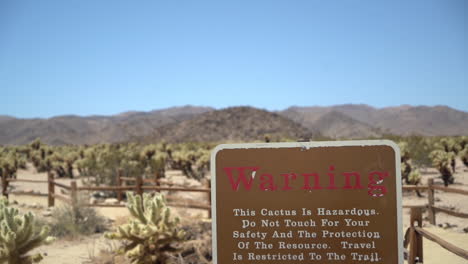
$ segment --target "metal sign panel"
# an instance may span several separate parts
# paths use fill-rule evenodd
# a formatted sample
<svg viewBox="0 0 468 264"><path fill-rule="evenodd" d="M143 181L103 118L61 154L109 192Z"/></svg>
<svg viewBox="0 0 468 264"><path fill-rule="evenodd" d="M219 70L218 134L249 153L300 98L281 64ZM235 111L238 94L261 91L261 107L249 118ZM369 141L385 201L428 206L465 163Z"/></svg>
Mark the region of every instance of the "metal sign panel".
<svg viewBox="0 0 468 264"><path fill-rule="evenodd" d="M211 157L212 185L213 245L213 264L262 264L339 263L403 263L401 211L401 192L400 157L399 149L394 142L383 140L371 141L346 141L290 143L233 144L221 145L214 150Z"/></svg>

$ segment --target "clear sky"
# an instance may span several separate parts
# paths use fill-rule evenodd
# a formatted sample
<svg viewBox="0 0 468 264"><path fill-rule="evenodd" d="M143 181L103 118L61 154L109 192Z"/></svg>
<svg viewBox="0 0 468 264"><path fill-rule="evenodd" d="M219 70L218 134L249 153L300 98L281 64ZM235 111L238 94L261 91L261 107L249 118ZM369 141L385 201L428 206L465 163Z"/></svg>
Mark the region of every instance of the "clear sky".
<svg viewBox="0 0 468 264"><path fill-rule="evenodd" d="M113 114L130 110L144 111L187 104L220 107L247 105L278 111L292 105L308 106L353 103L363 103L378 107L393 106L404 104L419 105L446 105L468 112L468 0L437 1L425 0L400 1L298 0L233 0L229 1L177 0L160 1L50 0L2 0L0 4L0 114L21 117L47 117L66 114L90 115L95 114Z"/></svg>

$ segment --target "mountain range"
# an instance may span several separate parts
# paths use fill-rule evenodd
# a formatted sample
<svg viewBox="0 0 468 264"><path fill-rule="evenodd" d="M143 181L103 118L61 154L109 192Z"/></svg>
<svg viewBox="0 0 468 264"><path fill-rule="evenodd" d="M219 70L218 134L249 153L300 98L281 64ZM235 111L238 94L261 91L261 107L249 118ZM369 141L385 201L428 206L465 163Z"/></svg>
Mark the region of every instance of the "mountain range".
<svg viewBox="0 0 468 264"><path fill-rule="evenodd" d="M294 106L281 111L273 112L247 106L226 108L218 110L210 107L186 106L143 112L132 111L110 116L59 116L46 119L37 118L23 119L0 115L0 144L5 145L27 144L37 138L49 144L57 145L68 144L87 144L138 141L146 142L153 141L181 142L202 141L219 142L262 141L267 136L273 139L305 140L323 137L338 139L353 139L375 137L380 137L385 134L406 135L416 134L427 136L441 136L468 135L468 113L445 106L413 106L405 105L396 107L376 108L366 105L347 104L325 107L300 107Z"/></svg>

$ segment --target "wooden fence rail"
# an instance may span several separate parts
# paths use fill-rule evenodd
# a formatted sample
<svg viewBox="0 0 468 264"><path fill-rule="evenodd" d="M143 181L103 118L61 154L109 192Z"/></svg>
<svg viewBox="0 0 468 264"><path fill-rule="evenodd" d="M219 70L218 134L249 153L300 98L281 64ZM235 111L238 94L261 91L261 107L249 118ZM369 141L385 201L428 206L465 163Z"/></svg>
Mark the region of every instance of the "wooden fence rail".
<svg viewBox="0 0 468 264"><path fill-rule="evenodd" d="M185 205L185 207L207 209L211 218L211 187L209 181L207 186L203 188L188 188L170 182L164 179L159 179L156 176L152 179L144 179L141 177L123 177L120 169L117 181L117 186L85 186L77 187L76 182L72 181L71 186L55 181L53 173L48 173L48 180L7 179L3 177L1 178L2 188L2 195L8 197L8 193L13 194L48 196L48 206L55 206L55 199L64 200L68 201L72 203L76 201L78 196L78 192L87 191L112 191L117 193L117 199L119 203L123 201L124 191L133 191L138 194L142 194L145 191L151 190L160 192L165 191L196 192L207 193L207 204L173 203L174 205ZM468 195L468 190L458 189L457 188L434 185L433 179L429 179L426 186L409 185L403 186L403 190L408 190L427 191L428 202L425 208L428 212L429 223L436 225L436 213L440 212L459 217L468 218L468 213L458 212L448 209L435 206L435 190L465 195ZM8 192L8 186L10 182L21 182L44 183L48 183L48 194ZM55 191L56 187L62 188L68 192L70 199L63 196L56 196ZM87 206L106 207L124 206L123 205L97 204L91 204ZM414 206L403 206L406 208L410 208Z"/></svg>
<svg viewBox="0 0 468 264"><path fill-rule="evenodd" d="M434 179L428 179L428 184L425 186L417 186L413 185L409 186L403 186L403 190L412 190L427 191L428 193L427 197L428 201L427 205L425 207L428 211L428 217L429 221L432 225L436 225L436 213L440 212L448 214L454 216L464 218L468 218L468 214L466 213L458 212L448 209L435 206L435 190L438 190L446 192L464 195L468 195L468 190L460 189L449 187L434 185ZM414 206L405 206L403 207L410 208Z"/></svg>
<svg viewBox="0 0 468 264"><path fill-rule="evenodd" d="M37 196L48 196L48 207L54 207L56 199L66 203L74 205L78 203L79 192L90 191L111 191L117 193L118 204L82 204L83 206L96 207L126 207L121 203L123 200L123 191L133 191L140 195L145 191L151 190L160 192L165 191L192 192L207 193L207 203L194 203L188 200L174 199L168 200L168 205L172 206L207 210L210 218L211 216L211 189L209 184L206 188L189 188L168 183L167 181L161 181L154 179L142 179L142 177L130 178L121 176L120 170L117 182L118 186L82 186L78 187L76 181L71 181L70 185L57 182L53 173L49 172L47 176L47 180L43 180L9 179L1 178L2 186L2 195L8 198L8 194L15 194ZM48 187L48 192L43 194L24 192L16 192L8 191L8 186L10 182L21 182L46 183ZM56 187L64 189L66 194L56 194ZM128 185L127 182L132 182L132 185ZM156 184L154 185L144 185L146 184Z"/></svg>
<svg viewBox="0 0 468 264"><path fill-rule="evenodd" d="M468 195L468 191L466 190L449 187L445 187L434 185L433 179L428 179L428 186L403 186L403 190L418 190L422 191L426 190L428 193L428 204L425 206L410 206L411 213L410 218L410 226L407 231L405 237L404 245L406 248L409 244L408 264L421 263L423 262L423 237L436 243L450 252L468 260L468 251L458 247L450 243L422 228L422 214L423 210L427 209L429 222L434 226L436 223L436 213L441 212L454 216L464 218L468 218L468 213L458 212L448 209L435 206L435 190L464 195Z"/></svg>
<svg viewBox="0 0 468 264"><path fill-rule="evenodd" d="M409 244L408 264L423 263L423 237L432 241L436 243L450 252L468 260L468 251L464 249L458 247L447 241L446 241L439 237L422 228L422 212L425 207L411 207L410 226L407 231L405 237L404 245L406 248Z"/></svg>

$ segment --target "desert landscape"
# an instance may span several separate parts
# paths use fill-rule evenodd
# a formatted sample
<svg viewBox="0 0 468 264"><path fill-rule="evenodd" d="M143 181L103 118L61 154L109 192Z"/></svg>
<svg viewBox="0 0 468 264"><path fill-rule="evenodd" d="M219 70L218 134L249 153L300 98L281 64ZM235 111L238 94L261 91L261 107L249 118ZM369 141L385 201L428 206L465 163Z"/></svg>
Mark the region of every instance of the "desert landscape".
<svg viewBox="0 0 468 264"><path fill-rule="evenodd" d="M211 263L211 231L209 181L209 154L216 143L130 143L121 143L85 145L49 145L37 139L27 145L3 146L0 152L3 194L8 195L9 207L18 209L20 213L33 212L38 227L50 226L49 233L54 239L35 248L28 256L40 255L43 263L59 264L92 263L131 263L126 252L119 251L125 243L111 238L109 234L130 221L135 216L129 210L125 193L127 187L137 193L159 193L164 195L174 217L181 218L178 227L184 234L184 241L173 240L180 249L174 253L168 253L164 263ZM409 206L427 206L429 193L424 189L418 190L409 190L404 186L427 186L430 179L441 188L434 191L434 206L466 215L468 211L468 195L443 191L444 186L468 192L468 141L465 136L457 137L396 136L392 139L399 143L402 158L403 206L403 234L410 225ZM423 228L462 249L468 247L468 221L464 218L441 212L436 213L436 225L431 225L427 209L423 216ZM453 254L430 240L424 239L424 263L466 263L465 259ZM285 140L271 133L255 135L266 140ZM51 181L54 186L51 195Z"/></svg>
<svg viewBox="0 0 468 264"><path fill-rule="evenodd" d="M39 1L0 1L0 264L312 264L316 263L389 264L468 264L468 74L467 1L360 1L185 1L43 0Z"/></svg>

